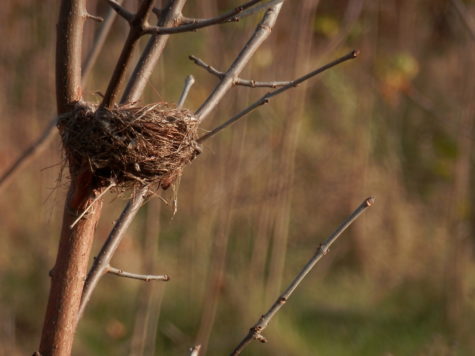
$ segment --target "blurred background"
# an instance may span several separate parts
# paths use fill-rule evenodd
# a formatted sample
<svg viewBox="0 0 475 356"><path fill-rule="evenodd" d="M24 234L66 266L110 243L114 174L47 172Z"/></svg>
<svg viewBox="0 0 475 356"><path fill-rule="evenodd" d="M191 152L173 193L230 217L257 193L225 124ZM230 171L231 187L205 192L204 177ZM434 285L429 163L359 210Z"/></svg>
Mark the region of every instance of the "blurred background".
<svg viewBox="0 0 475 356"><path fill-rule="evenodd" d="M264 345L253 342L243 354L249 355L475 355L475 263L473 251L475 226L473 152L475 108L475 1L427 0L341 1L305 0L286 2L273 31L241 76L257 80L286 80L295 78L356 48L361 50L360 56L280 96L205 143L203 153L185 171L178 189L178 212L173 217L173 208L155 199L142 209L112 262L115 266L132 272L169 274L173 280L167 283L148 283L111 276L103 277L80 325L74 348L74 355L186 355L190 346L200 342L209 356L229 353L315 251L321 241L367 196L375 196L377 203L346 232L295 293L264 333L270 342ZM60 142L57 134L10 183L0 188L0 355L30 355L38 344L49 287L48 273L56 256L63 204L69 179L60 171L63 165ZM55 25L59 5L57 1L1 1L0 6L0 168L2 174L43 131L55 114L54 73ZM185 106L196 111L218 80L186 58L192 53L220 70L226 69L253 31L262 13L242 21L172 37L143 97L143 103L178 100L186 75L193 74L197 78ZM126 35L127 27L120 18L115 23L83 91L87 101L99 102ZM269 90L238 87L231 90L203 126L203 133L236 113ZM127 200L109 193L96 238L96 254ZM192 17L210 17L237 6L241 1L189 1L183 13ZM84 37L84 53L88 52L99 24L88 21ZM87 1L90 13L102 15L107 11L106 1ZM138 1L128 0L125 6L133 11ZM165 191L164 198L170 201L174 194ZM466 8L457 13L455 3Z"/></svg>

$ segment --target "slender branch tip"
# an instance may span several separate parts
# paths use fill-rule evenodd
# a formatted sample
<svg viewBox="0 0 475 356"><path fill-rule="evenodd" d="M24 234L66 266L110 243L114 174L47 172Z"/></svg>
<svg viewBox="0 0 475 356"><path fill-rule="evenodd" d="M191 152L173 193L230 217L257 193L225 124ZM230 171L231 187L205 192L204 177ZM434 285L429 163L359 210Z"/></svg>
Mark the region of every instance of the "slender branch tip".
<svg viewBox="0 0 475 356"><path fill-rule="evenodd" d="M365 202L367 206L367 207L371 207L375 202L375 198L374 197L370 197L368 198L367 198Z"/></svg>

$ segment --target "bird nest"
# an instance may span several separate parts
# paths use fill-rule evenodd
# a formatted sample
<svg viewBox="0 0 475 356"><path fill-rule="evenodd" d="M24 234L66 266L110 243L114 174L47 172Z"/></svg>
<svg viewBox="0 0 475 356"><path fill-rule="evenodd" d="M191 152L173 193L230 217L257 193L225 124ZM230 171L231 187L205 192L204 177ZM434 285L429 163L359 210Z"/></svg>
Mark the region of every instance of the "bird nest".
<svg viewBox="0 0 475 356"><path fill-rule="evenodd" d="M141 107L135 106L120 106L114 109L96 108L79 103L73 111L59 118L58 125L66 155L70 163L71 170L88 169L92 174L95 183L99 188L113 185L122 190L132 188L149 186L166 189L180 176L185 165L191 162L201 151L196 141L198 122L188 109L180 109L168 103L157 103Z"/></svg>

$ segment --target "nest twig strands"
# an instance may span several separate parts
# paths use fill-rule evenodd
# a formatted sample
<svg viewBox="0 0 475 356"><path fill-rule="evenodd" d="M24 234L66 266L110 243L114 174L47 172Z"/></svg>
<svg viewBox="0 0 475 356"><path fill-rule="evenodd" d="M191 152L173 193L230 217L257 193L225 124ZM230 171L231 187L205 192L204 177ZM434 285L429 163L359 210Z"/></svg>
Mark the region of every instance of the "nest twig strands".
<svg viewBox="0 0 475 356"><path fill-rule="evenodd" d="M113 109L101 108L97 109L80 103L70 114L63 117L58 121L64 148L72 167L78 169L88 167L93 175L95 184L99 187L108 187L113 181L120 190L146 187L167 189L181 174L184 166L192 161L201 151L196 141L198 122L192 113L186 109L180 109L168 103L156 103L141 107L128 105L117 107Z"/></svg>

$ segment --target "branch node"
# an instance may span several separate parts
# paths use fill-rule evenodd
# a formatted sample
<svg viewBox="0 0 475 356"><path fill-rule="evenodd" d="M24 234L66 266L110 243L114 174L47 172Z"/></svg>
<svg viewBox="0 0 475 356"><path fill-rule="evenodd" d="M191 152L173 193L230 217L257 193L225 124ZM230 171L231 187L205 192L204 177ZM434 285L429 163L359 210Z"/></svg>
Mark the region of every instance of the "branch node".
<svg viewBox="0 0 475 356"><path fill-rule="evenodd" d="M321 243L317 249L317 252L320 252L322 255L326 255L328 253L329 249L325 244Z"/></svg>

